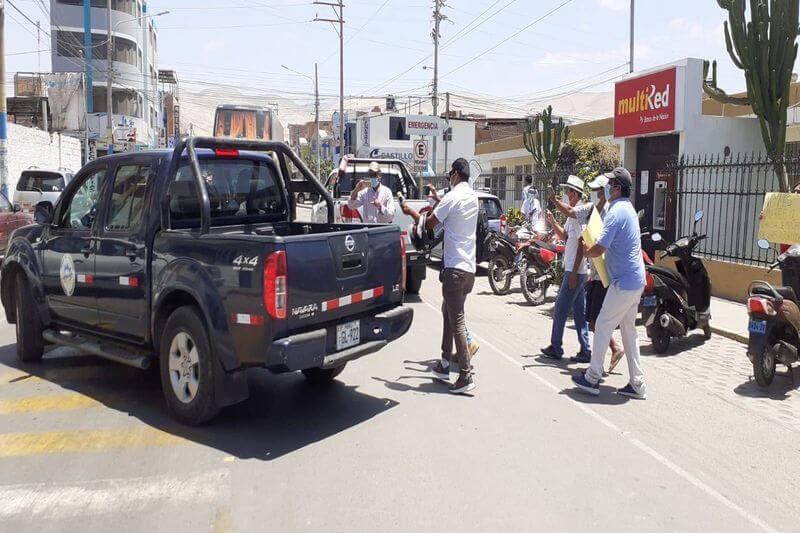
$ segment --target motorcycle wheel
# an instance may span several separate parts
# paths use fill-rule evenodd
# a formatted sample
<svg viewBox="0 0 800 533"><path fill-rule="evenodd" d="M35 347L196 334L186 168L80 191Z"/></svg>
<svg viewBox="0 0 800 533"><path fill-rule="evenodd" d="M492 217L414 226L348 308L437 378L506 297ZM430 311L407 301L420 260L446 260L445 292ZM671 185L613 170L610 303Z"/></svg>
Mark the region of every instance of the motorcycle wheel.
<svg viewBox="0 0 800 533"><path fill-rule="evenodd" d="M770 386L775 375L776 365L775 355L772 348L768 347L760 353L754 355L753 360L753 370L755 379L759 387L765 388Z"/></svg>
<svg viewBox="0 0 800 533"><path fill-rule="evenodd" d="M649 335L654 351L659 354L665 354L669 349L671 340L671 336L668 331L660 327L654 327L649 333Z"/></svg>
<svg viewBox="0 0 800 533"><path fill-rule="evenodd" d="M541 305L545 300L547 291L549 284L548 280L536 284L535 280L544 274L543 270L537 265L533 263L527 262L521 272L520 281L520 285L524 296L527 302L532 305Z"/></svg>
<svg viewBox="0 0 800 533"><path fill-rule="evenodd" d="M504 256L500 255L496 255L489 260L488 273L489 284L495 295L504 295L508 293L511 284L513 273L502 274L510 269L510 265L508 259Z"/></svg>

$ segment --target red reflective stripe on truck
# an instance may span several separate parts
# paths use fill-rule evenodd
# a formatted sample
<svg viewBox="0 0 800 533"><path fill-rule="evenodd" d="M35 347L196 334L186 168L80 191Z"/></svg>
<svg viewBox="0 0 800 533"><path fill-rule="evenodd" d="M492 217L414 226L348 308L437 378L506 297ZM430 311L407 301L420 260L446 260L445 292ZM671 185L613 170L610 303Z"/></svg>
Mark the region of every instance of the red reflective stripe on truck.
<svg viewBox="0 0 800 533"><path fill-rule="evenodd" d="M330 311L349 305L365 301L382 296L384 293L384 288L382 286L338 298L322 302L321 306L322 312Z"/></svg>

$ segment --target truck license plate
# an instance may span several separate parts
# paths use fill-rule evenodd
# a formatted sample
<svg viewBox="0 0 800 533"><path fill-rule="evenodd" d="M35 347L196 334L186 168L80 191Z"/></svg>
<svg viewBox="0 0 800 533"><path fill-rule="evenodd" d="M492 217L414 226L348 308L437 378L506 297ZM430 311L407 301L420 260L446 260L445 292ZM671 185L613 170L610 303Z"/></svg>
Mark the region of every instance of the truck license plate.
<svg viewBox="0 0 800 533"><path fill-rule="evenodd" d="M336 330L337 350L338 351L360 344L360 321L354 321L344 324L338 325Z"/></svg>
<svg viewBox="0 0 800 533"><path fill-rule="evenodd" d="M656 307L657 303L657 297L655 296L645 296L643 299L643 306L646 307Z"/></svg>
<svg viewBox="0 0 800 533"><path fill-rule="evenodd" d="M765 334L766 330L767 322L762 320L758 320L750 319L749 324L749 331L752 333Z"/></svg>

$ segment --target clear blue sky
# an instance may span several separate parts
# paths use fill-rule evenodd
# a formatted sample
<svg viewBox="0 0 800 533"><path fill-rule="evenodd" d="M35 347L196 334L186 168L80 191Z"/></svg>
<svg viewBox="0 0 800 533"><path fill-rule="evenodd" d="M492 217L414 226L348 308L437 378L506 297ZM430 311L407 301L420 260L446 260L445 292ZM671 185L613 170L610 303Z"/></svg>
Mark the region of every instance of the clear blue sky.
<svg viewBox="0 0 800 533"><path fill-rule="evenodd" d="M446 13L452 22L443 22L440 61L440 92L470 93L488 101L509 102L523 106L526 99L575 90L600 91L612 89L611 77L627 72L629 0L572 0L538 22L541 17L560 6L566 0L450 0ZM329 19L333 14L329 7L312 5L309 0L154 0L149 3L150 13L168 9L171 13L159 18L160 68L174 68L185 83L213 82L293 97L301 110L310 103L311 82L281 69L281 64L312 75L314 61L320 62L321 93L331 96L338 93L338 39L330 24L309 22L316 14ZM432 66L431 22L432 0L347 0L345 11L345 93L353 95L426 94L433 73L421 66ZM714 0L637 0L636 69L644 69L685 57L719 58L721 86L739 91L745 87L741 73L731 65L724 47L722 24L725 14ZM10 54L36 50L35 31L10 6L5 50ZM36 0L12 0L15 4L49 31L49 20ZM11 72L37 69L36 53L8 56L7 69ZM42 54L42 70L50 68L49 52ZM336 98L327 98L322 105L327 109L336 107ZM49 40L43 35L43 48L49 48Z"/></svg>

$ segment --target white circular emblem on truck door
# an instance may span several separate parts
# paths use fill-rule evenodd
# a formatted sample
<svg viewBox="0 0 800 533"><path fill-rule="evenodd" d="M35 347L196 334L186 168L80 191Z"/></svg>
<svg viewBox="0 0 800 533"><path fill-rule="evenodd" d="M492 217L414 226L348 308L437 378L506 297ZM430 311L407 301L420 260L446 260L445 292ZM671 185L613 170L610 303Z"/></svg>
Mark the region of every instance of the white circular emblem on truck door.
<svg viewBox="0 0 800 533"><path fill-rule="evenodd" d="M354 239L351 235L347 235L344 242L346 247L349 252L353 251L355 247L355 243Z"/></svg>
<svg viewBox="0 0 800 533"><path fill-rule="evenodd" d="M72 296L75 290L76 278L74 262L71 256L66 253L62 258L60 266L60 282L65 295Z"/></svg>

